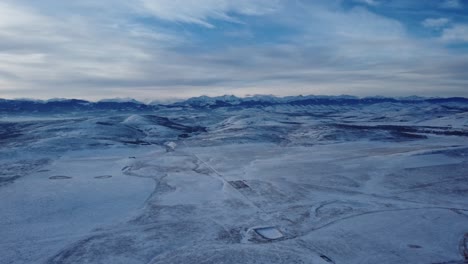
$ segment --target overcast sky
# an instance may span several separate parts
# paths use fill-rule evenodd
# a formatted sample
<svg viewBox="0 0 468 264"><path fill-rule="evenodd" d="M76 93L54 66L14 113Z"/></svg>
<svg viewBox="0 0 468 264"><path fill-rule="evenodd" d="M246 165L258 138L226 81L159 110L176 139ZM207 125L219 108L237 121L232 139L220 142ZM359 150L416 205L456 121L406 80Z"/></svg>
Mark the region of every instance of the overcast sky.
<svg viewBox="0 0 468 264"><path fill-rule="evenodd" d="M201 95L216 95L231 94L242 96L253 94L293 95L304 94L323 94L330 95L347 94L361 96L377 95L394 96L468 96L468 0L210 0L85 0L75 1L53 0L0 0L0 98L81 98L94 100L102 98L129 97L140 99L182 98Z"/></svg>

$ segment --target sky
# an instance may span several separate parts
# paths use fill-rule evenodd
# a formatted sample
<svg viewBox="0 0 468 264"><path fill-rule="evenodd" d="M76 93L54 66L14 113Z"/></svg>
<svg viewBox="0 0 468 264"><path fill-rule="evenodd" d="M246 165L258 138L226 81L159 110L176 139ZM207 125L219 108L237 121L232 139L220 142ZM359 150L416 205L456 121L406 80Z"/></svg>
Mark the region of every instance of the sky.
<svg viewBox="0 0 468 264"><path fill-rule="evenodd" d="M304 94L374 96L468 96L468 0L210 0L86 0L74 1L52 0L0 0L0 98L79 98L91 100L106 98L128 97L145 100L152 99L166 100L204 95L212 96L230 94L245 96L256 94L269 94L280 96Z"/></svg>

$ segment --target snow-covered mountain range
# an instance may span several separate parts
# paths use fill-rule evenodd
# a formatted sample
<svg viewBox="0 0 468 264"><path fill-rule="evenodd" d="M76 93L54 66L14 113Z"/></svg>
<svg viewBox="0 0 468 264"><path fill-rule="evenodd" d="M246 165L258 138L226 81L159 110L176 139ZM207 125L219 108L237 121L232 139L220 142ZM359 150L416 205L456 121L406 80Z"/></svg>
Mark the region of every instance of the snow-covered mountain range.
<svg viewBox="0 0 468 264"><path fill-rule="evenodd" d="M150 111L165 108L183 107L190 108L207 108L242 107L249 108L254 107L259 108L271 106L361 106L365 106L385 103L404 104L408 105L413 104L427 104L468 107L468 98L459 97L443 98L405 97L400 98L382 97L366 97L362 98L344 95L345 96L300 96L278 97L266 95L259 95L248 97L238 97L231 95L215 97L202 96L191 98L186 100L168 104L154 103L145 103L132 99L111 99L101 100L97 102L75 99L59 99L43 100L21 99L0 99L0 113L26 113L39 112L46 113L62 111L107 111L111 110L118 111Z"/></svg>

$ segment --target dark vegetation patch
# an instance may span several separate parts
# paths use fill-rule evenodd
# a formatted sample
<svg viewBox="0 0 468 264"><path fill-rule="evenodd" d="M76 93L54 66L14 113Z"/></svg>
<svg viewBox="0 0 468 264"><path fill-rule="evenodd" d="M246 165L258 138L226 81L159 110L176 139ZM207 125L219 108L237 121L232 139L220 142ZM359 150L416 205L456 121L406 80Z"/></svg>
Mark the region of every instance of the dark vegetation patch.
<svg viewBox="0 0 468 264"><path fill-rule="evenodd" d="M0 177L0 186L2 186L13 182L17 179L21 177L19 176L12 176L8 177Z"/></svg>
<svg viewBox="0 0 468 264"><path fill-rule="evenodd" d="M108 122L104 122L98 121L100 122L96 122L96 124L106 126L113 126L114 124Z"/></svg>
<svg viewBox="0 0 468 264"><path fill-rule="evenodd" d="M53 176L49 177L49 179L54 180L64 180L71 179L73 178L69 176L57 175L58 176Z"/></svg>
<svg viewBox="0 0 468 264"><path fill-rule="evenodd" d="M324 260L329 263L334 263L332 260L332 259L327 256L322 254L322 255L319 256Z"/></svg>
<svg viewBox="0 0 468 264"><path fill-rule="evenodd" d="M96 176L93 178L98 179L105 179L112 178L112 176L110 175L103 175L99 176Z"/></svg>
<svg viewBox="0 0 468 264"><path fill-rule="evenodd" d="M404 132L398 132L396 133L395 134L395 135L400 136L402 136L409 139L427 139L427 136L419 134L408 133Z"/></svg>
<svg viewBox="0 0 468 264"><path fill-rule="evenodd" d="M120 142L127 144L136 145L151 145L151 143L149 142L138 139L134 140L121 140Z"/></svg>
<svg viewBox="0 0 468 264"><path fill-rule="evenodd" d="M12 183L16 180L31 173L35 172L42 167L48 164L51 161L47 159L39 159L37 160L21 160L13 162L9 162L0 164L0 186L3 186Z"/></svg>
<svg viewBox="0 0 468 264"><path fill-rule="evenodd" d="M249 187L246 183L245 181L241 180L237 180L235 181L229 181L229 184L233 186L236 189L240 189L249 188Z"/></svg>
<svg viewBox="0 0 468 264"><path fill-rule="evenodd" d="M415 133L430 134L441 135L464 136L468 136L468 131L451 129L450 127L443 127L421 126L406 126L386 125L382 125L370 126L362 125L340 124L336 124L335 127L343 129L360 130L365 130L369 131L376 130L382 130L391 132L395 134L412 137L421 136L413 134Z"/></svg>
<svg viewBox="0 0 468 264"><path fill-rule="evenodd" d="M423 246L412 244L408 244L408 247L414 249L421 249L422 247Z"/></svg>
<svg viewBox="0 0 468 264"><path fill-rule="evenodd" d="M19 137L23 135L16 125L16 123L11 123L4 122L0 123L0 143L3 142L8 141L6 140L11 139Z"/></svg>
<svg viewBox="0 0 468 264"><path fill-rule="evenodd" d="M186 133L205 132L207 132L206 128L201 126L189 126L177 123L173 121L168 118L154 115L144 115L144 117L157 124L163 126L176 130L182 131Z"/></svg>

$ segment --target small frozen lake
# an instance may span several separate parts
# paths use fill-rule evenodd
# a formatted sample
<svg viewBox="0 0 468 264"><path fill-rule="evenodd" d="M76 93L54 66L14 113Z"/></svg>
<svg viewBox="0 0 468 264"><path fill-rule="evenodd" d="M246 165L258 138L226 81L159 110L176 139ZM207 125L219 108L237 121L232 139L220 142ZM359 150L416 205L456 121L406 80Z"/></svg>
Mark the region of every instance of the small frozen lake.
<svg viewBox="0 0 468 264"><path fill-rule="evenodd" d="M254 228L255 232L262 236L262 237L266 239L273 240L279 239L283 237L283 235L277 228L273 227L263 227L259 228Z"/></svg>

